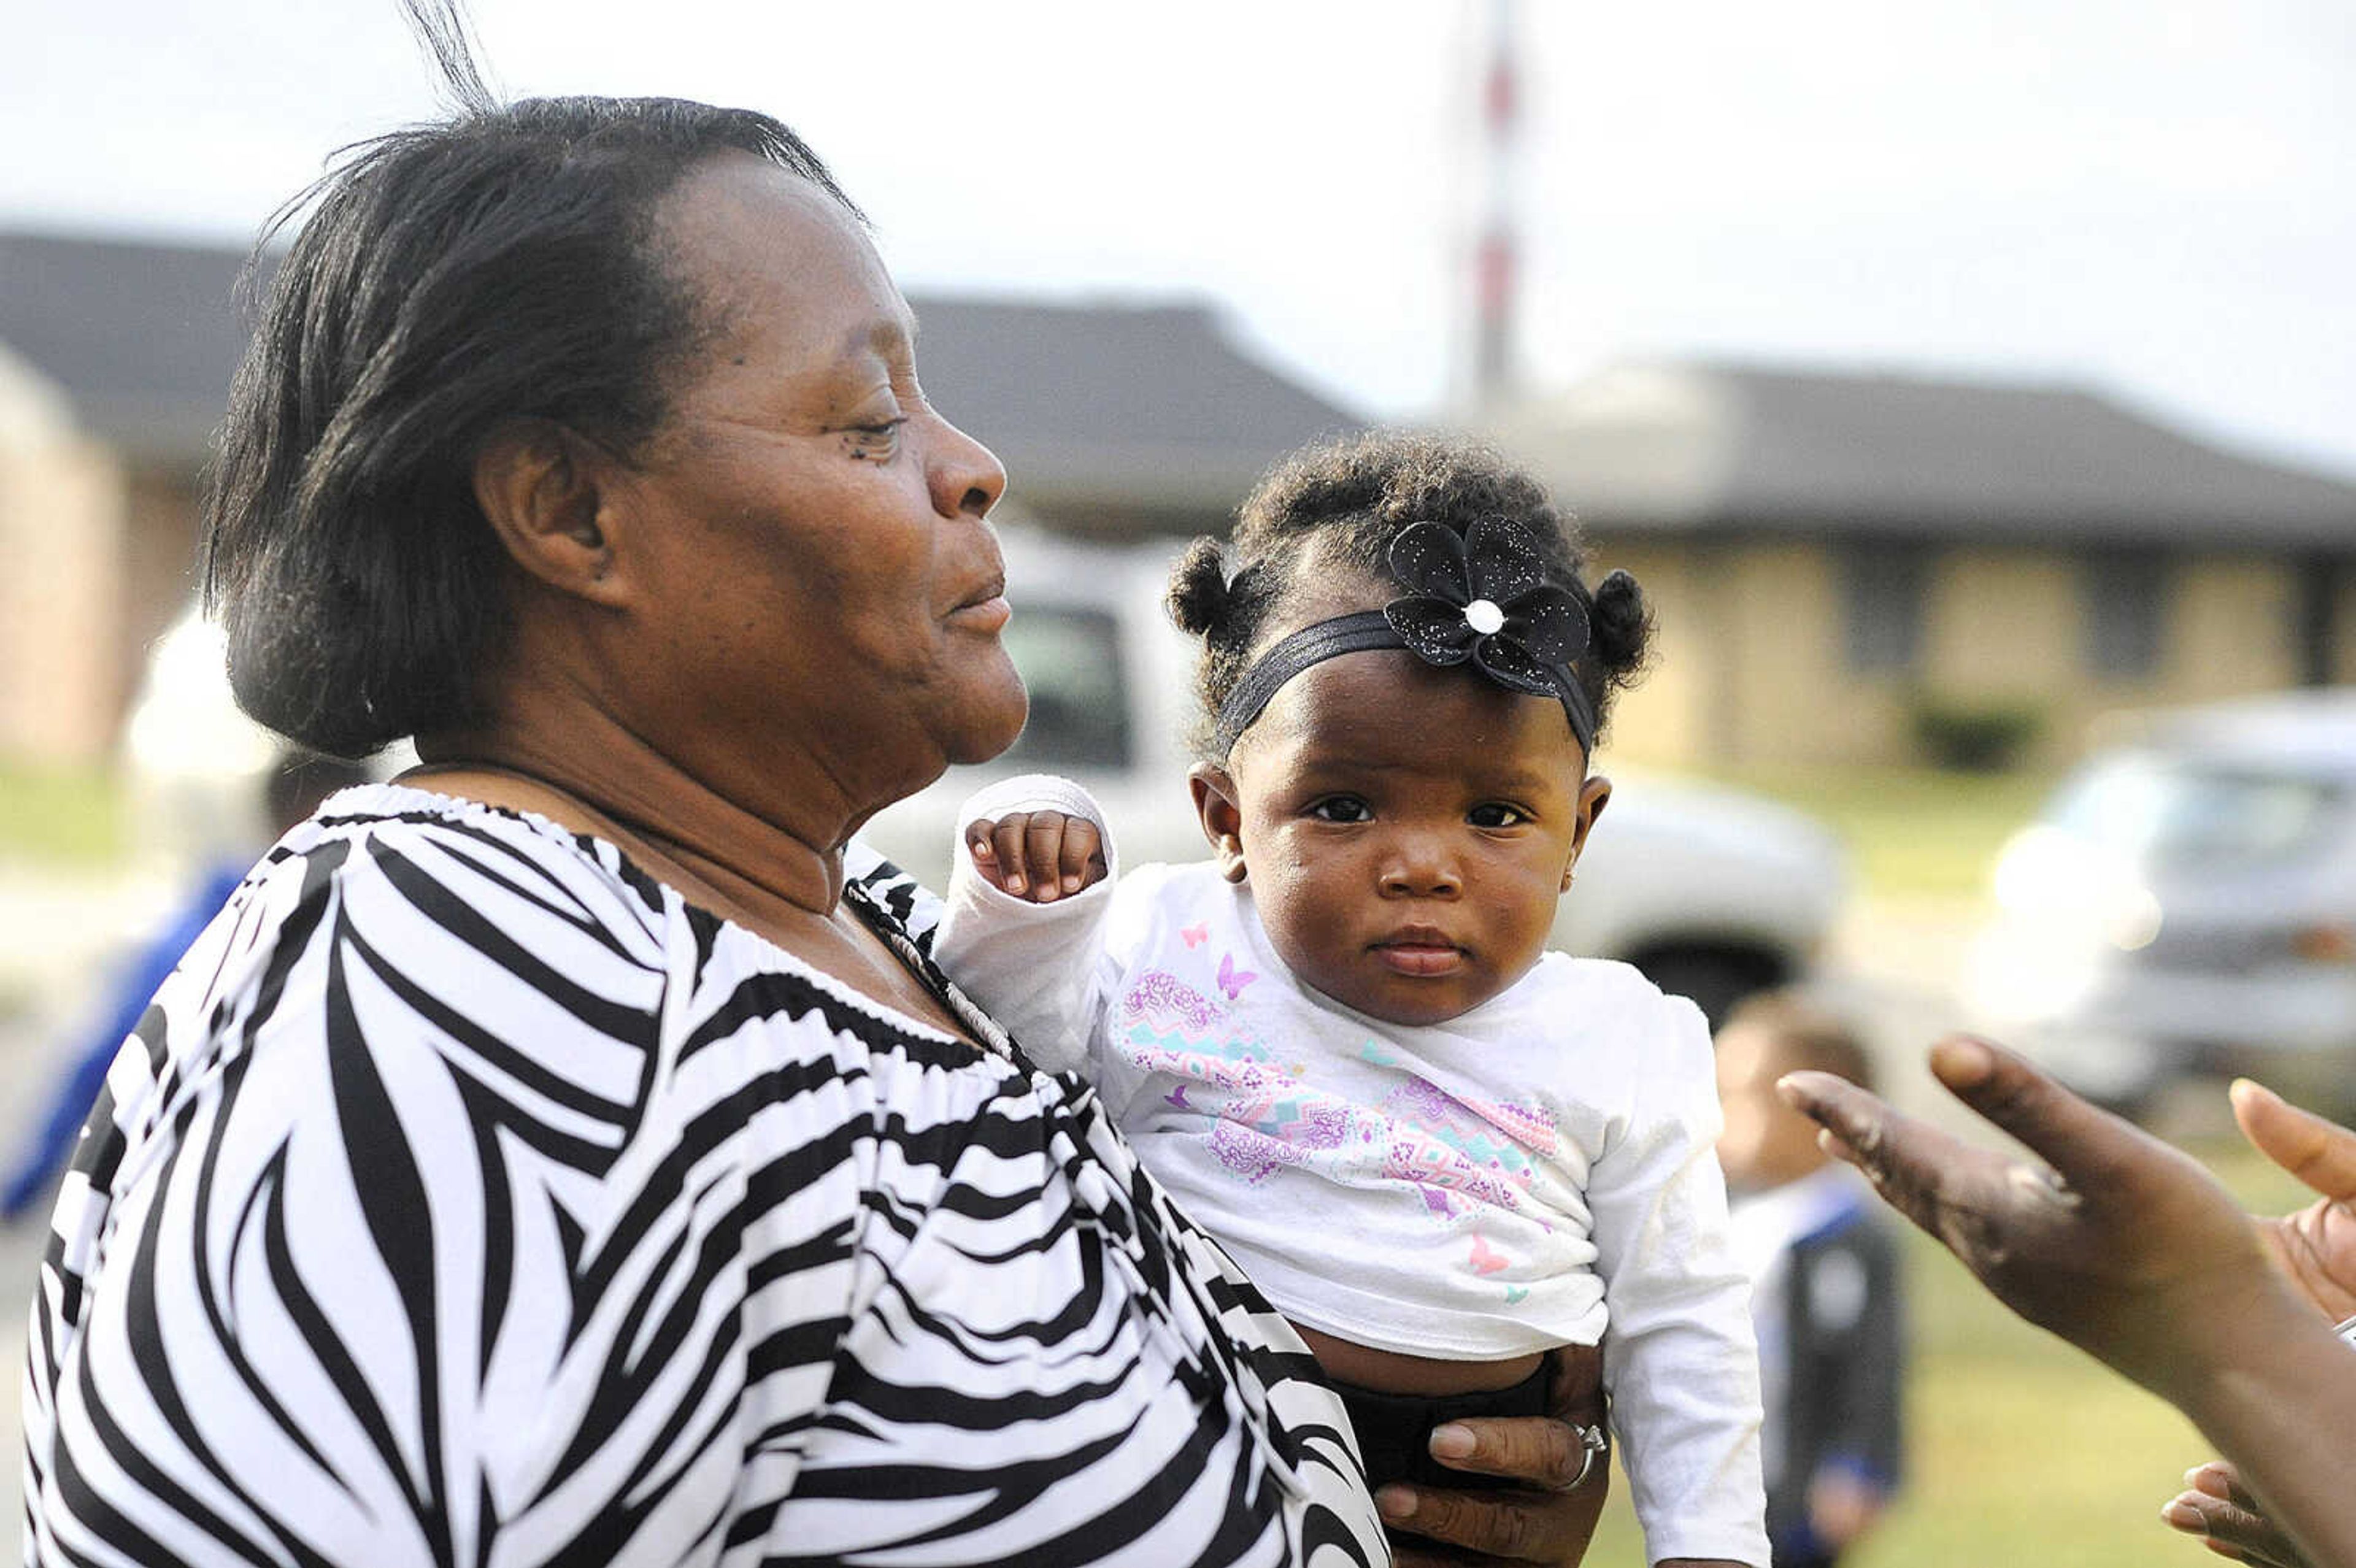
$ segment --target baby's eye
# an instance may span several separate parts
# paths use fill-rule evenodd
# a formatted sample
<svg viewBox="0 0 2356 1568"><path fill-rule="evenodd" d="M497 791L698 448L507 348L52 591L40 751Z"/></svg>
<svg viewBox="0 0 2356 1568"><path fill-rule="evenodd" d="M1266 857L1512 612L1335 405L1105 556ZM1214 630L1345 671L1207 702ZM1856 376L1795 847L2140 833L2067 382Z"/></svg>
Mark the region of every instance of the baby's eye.
<svg viewBox="0 0 2356 1568"><path fill-rule="evenodd" d="M1485 803L1475 807L1468 814L1468 819L1473 826L1485 828L1501 828L1520 825L1527 820L1526 815L1518 808L1500 803Z"/></svg>
<svg viewBox="0 0 2356 1568"><path fill-rule="evenodd" d="M1323 798L1308 807L1308 815L1318 820L1337 823L1355 823L1370 820L1371 812L1365 802L1356 797L1344 795Z"/></svg>

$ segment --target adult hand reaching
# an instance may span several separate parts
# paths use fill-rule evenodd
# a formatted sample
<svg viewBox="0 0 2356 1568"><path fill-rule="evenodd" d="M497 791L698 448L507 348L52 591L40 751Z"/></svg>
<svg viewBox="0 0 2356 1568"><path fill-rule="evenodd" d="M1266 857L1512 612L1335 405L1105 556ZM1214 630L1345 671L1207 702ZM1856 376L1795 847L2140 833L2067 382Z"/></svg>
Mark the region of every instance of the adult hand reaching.
<svg viewBox="0 0 2356 1568"><path fill-rule="evenodd" d="M2325 1319L2335 1323L2356 1314L2356 1133L2292 1105L2261 1085L2242 1079L2230 1091L2234 1115L2246 1138L2257 1150L2320 1195L2314 1203L2291 1214L2260 1222L2261 1236L2287 1276ZM2308 1568L2305 1559L2246 1488L2232 1464L2215 1460L2187 1472L2187 1488L2162 1509L2162 1517L2172 1527L2196 1536L2218 1554L2266 1568Z"/></svg>
<svg viewBox="0 0 2356 1568"><path fill-rule="evenodd" d="M2180 1406L2238 1467L2254 1503L2317 1568L2356 1568L2356 1511L2346 1508L2347 1454L2356 1447L2356 1362L2319 1314L2344 1292L2356 1250L2349 1242L2351 1136L2243 1090L2235 1104L2254 1142L2325 1196L2307 1211L2266 1225L2249 1218L2198 1162L2072 1094L2018 1056L1976 1040L1950 1040L1933 1049L1932 1071L1950 1091L2048 1163L2044 1168L1971 1147L1837 1077L1793 1073L1779 1085L1789 1101L1821 1125L1830 1150L1861 1168L1887 1200L1943 1243L2008 1306Z"/></svg>
<svg viewBox="0 0 2356 1568"><path fill-rule="evenodd" d="M2263 1568L2312 1568L2308 1561L2280 1528L2266 1517L2256 1499L2245 1489L2234 1467L2222 1461L2211 1461L2186 1473L2187 1488L2162 1509L2162 1519L2173 1528L2201 1538L2203 1543L2219 1555Z"/></svg>
<svg viewBox="0 0 2356 1568"><path fill-rule="evenodd" d="M1830 1134L1830 1151L1861 1168L1887 1200L1940 1240L2008 1306L2166 1396L2189 1370L2184 1353L2195 1327L2244 1315L2271 1285L2256 1225L2197 1161L2068 1093L2019 1057L1976 1040L1950 1040L1932 1051L1932 1071L1957 1097L2050 1163L2046 1168L1970 1146L1826 1073L1798 1072L1783 1079L1779 1091Z"/></svg>
<svg viewBox="0 0 2356 1568"><path fill-rule="evenodd" d="M2234 1115L2244 1136L2254 1147L2319 1196L2314 1203L2287 1216L2260 1222L2260 1234L2277 1264L2325 1319L2336 1323L2356 1314L2356 1132L2289 1104L2270 1090L2242 1079L2230 1091Z"/></svg>

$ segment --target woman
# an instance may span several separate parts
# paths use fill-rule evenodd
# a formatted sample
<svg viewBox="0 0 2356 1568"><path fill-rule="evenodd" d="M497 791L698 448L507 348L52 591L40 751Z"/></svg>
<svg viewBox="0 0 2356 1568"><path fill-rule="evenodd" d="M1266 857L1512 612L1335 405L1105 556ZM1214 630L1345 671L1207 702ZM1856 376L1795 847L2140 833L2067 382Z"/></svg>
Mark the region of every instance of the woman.
<svg viewBox="0 0 2356 1568"><path fill-rule="evenodd" d="M1083 1090L1028 1072L1018 1050L942 982L915 944L932 906L851 838L873 811L1015 736L1024 698L997 636L1009 613L986 515L1005 484L996 461L923 401L911 319L849 203L805 146L766 117L672 101L571 100L496 107L372 144L333 177L286 258L233 397L209 519L209 589L228 626L239 699L261 720L319 749L355 754L413 734L424 766L395 784L344 793L276 847L167 983L114 1068L64 1192L37 1317L27 1408L32 1558L38 1563L1353 1563L1384 1549L1338 1411L1297 1341L1144 1178ZM1593 1520L1593 1494L1397 1497L1391 1517L1438 1539L1541 1562L1576 1556ZM1547 1486L1578 1472L1569 1427L1531 1420L1447 1433L1434 1445L1473 1469Z"/></svg>
<svg viewBox="0 0 2356 1568"><path fill-rule="evenodd" d="M2356 1310L2356 1134L2289 1106L2254 1083L2234 1085L2234 1114L2253 1145L2319 1194L2308 1208L2276 1221L2254 1221L2197 1161L2066 1092L2020 1058L1978 1040L1956 1039L1933 1048L1933 1072L1969 1106L2050 1164L2045 1169L1973 1147L1827 1072L1793 1072L1778 1085L1788 1101L1820 1125L1829 1150L1862 1168L1888 1200L1943 1243L2008 1307L2179 1407L2222 1450L2230 1465L2201 1467L2163 1513L2173 1527L2203 1536L2221 1554L2256 1563L2356 1568L2356 1509L2348 1506L2349 1455L2356 1441L2356 1360L2329 1327Z"/></svg>

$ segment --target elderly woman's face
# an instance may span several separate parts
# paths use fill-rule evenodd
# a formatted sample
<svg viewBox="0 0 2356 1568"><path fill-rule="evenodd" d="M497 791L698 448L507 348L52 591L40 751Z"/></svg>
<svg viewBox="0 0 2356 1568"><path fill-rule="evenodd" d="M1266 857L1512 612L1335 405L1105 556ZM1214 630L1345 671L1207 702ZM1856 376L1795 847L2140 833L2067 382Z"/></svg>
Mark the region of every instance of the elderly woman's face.
<svg viewBox="0 0 2356 1568"><path fill-rule="evenodd" d="M916 383L911 314L864 235L842 209L806 182L749 156L728 155L690 176L663 209L668 263L694 291L712 332L678 382L670 416L639 463L634 494L659 551L644 653L669 751L761 758L768 748L823 746L823 763L851 792L884 787L878 805L930 780L945 763L985 760L1012 742L1025 715L1024 692L999 638L1007 618L1001 553L984 517L1006 482L996 458L927 405Z"/></svg>

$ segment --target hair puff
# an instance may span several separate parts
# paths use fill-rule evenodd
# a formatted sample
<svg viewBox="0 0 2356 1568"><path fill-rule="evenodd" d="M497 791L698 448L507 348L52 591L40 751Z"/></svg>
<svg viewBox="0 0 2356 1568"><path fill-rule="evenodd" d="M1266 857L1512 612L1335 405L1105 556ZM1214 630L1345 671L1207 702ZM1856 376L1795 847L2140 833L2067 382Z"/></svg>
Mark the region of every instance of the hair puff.
<svg viewBox="0 0 2356 1568"><path fill-rule="evenodd" d="M1226 570L1223 547L1215 538L1201 536L1193 539L1173 571L1165 602L1170 616L1182 631L1195 636L1211 636L1228 621L1233 598Z"/></svg>

